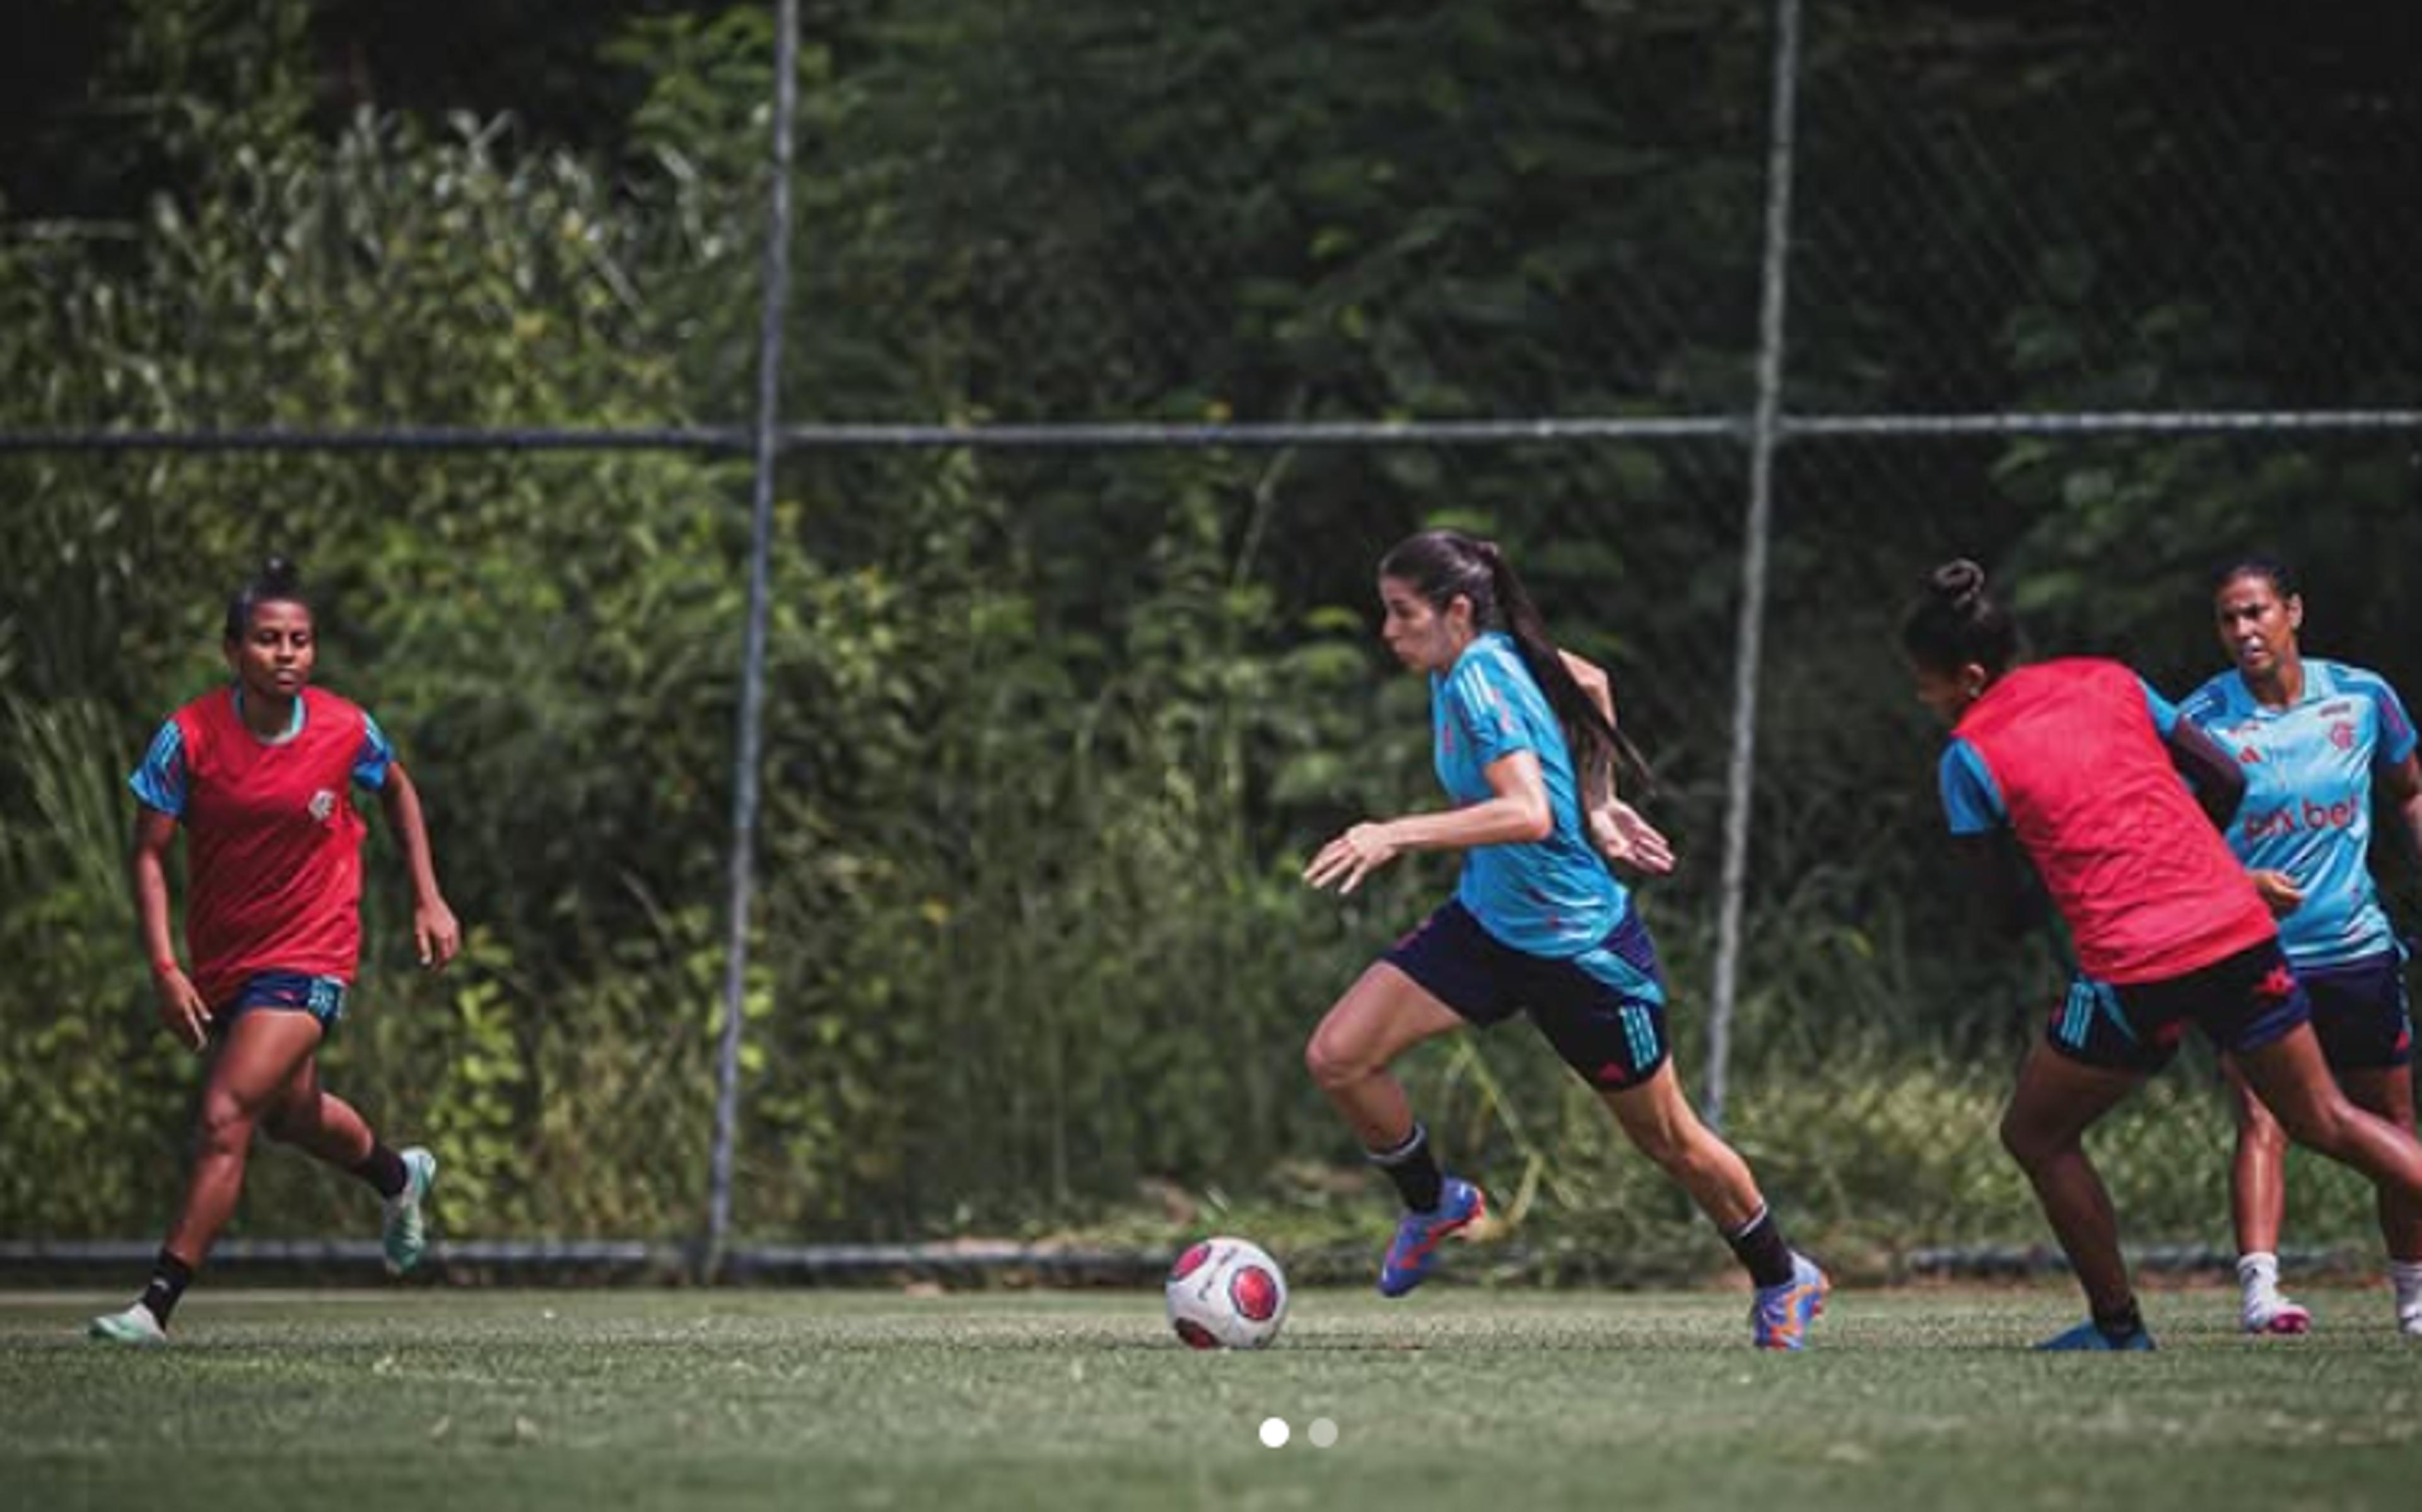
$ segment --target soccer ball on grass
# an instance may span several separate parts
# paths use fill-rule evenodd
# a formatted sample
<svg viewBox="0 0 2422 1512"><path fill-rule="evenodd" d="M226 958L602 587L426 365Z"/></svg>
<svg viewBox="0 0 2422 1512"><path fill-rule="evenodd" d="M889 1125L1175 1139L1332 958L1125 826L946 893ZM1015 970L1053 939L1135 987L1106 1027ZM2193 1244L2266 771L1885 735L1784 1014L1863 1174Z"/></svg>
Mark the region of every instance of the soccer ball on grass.
<svg viewBox="0 0 2422 1512"><path fill-rule="evenodd" d="M1169 1274L1165 1288L1169 1317L1176 1334L1193 1348L1257 1348L1268 1345L1279 1333L1287 1310L1287 1287L1282 1270L1267 1253L1250 1241L1230 1237L1215 1237L1194 1243L1180 1255Z"/></svg>

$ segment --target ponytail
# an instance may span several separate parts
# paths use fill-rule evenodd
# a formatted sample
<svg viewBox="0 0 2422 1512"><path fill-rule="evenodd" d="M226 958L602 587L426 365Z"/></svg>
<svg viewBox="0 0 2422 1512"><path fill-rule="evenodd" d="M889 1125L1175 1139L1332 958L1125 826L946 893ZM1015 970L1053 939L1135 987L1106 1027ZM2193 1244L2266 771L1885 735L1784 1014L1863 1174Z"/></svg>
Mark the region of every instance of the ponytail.
<svg viewBox="0 0 2422 1512"><path fill-rule="evenodd" d="M1582 794L1601 791L1600 784L1626 777L1632 791L1646 792L1653 784L1646 762L1634 743L1580 685L1549 634L1543 616L1496 542L1475 541L1476 552L1487 570L1503 626L1557 716L1574 757Z"/></svg>
<svg viewBox="0 0 2422 1512"><path fill-rule="evenodd" d="M1584 799L1621 773L1634 780L1640 792L1653 786L1646 761L1618 725L1598 709L1566 666L1529 593L1497 544L1450 530L1433 529L1410 537L1383 556L1379 572L1411 585L1433 608L1441 611L1459 594L1471 601L1475 627L1506 631L1562 726Z"/></svg>

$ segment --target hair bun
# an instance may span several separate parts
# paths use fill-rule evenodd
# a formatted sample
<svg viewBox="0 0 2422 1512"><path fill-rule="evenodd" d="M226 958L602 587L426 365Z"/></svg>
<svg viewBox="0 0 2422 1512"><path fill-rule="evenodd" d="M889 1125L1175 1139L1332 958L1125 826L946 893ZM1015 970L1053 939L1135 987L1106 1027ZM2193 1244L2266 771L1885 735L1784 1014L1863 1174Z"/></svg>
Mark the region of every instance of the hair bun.
<svg viewBox="0 0 2422 1512"><path fill-rule="evenodd" d="M265 593L279 593L291 592L301 587L301 571L293 561L283 555L273 554L266 559L256 580L258 587Z"/></svg>
<svg viewBox="0 0 2422 1512"><path fill-rule="evenodd" d="M1960 558L1938 566L1930 572L1927 585L1930 594L1952 608L1964 611L1973 607L1984 595L1986 581L1985 570L1972 559Z"/></svg>

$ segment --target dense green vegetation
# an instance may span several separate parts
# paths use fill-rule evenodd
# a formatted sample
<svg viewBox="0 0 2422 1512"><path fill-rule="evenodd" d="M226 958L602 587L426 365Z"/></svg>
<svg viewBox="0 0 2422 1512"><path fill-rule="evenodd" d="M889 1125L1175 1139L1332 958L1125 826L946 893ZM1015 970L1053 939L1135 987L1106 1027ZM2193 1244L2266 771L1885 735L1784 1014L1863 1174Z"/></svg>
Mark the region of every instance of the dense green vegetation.
<svg viewBox="0 0 2422 1512"><path fill-rule="evenodd" d="M1369 637L1369 564L1422 521L1465 522L1506 539L1565 640L1609 663L1687 865L1644 904L1681 991L1685 1067L1697 1074L1712 922L1744 460L1728 442L1441 448L794 454L784 473L738 1218L749 1237L923 1235L1103 1223L1147 1183L1321 1212L1354 1154L1299 1069L1299 1038L1363 958L1430 906L1449 870L1411 865L1344 908L1294 881L1307 849L1351 818L1432 803L1417 687L1384 671ZM382 717L422 784L470 958L441 980L409 971L392 849L377 851L371 960L330 1074L391 1127L448 1151L442 1219L451 1234L685 1234L702 1214L745 560L746 461L719 453L50 453L0 451L0 1235L145 1233L169 1200L192 1065L153 1029L121 879L126 772L158 718L214 679L223 595L270 548L297 554L325 594L323 678ZM960 421L1738 413L1752 396L1769 39L1758 7L1583 0L1360 6L838 0L808 7L787 410L794 418ZM51 3L0 134L0 428L656 424L745 419L751 389L771 24L762 9L652 3L387 8L273 0L86 7ZM2281 432L2240 439L1794 441L1783 462L1734 1126L1799 1226L1857 1251L2038 1232L1990 1128L2008 1068L2054 986L2045 959L1981 949L1943 884L1926 727L1888 645L1914 570L1956 549L2019 575L2042 645L2117 651L2178 690L2212 669L2199 578L2214 554L2263 540L2305 563L2314 652L2352 656L2422 690L2409 611L2422 535L2411 437ZM1824 8L1804 74L1790 395L1801 411L2412 405L2422 400L2422 335L2392 273L2422 230L2410 174L2422 130L2394 7L2353 7L2294 47L2187 7L2057 8L2022 30L1950 4ZM1418 1061L1423 1098L1455 1150L1579 1267L1716 1251L1542 1050L1514 1030ZM2191 1075L2110 1136L2141 1237L2221 1235L2219 1110ZM356 1219L355 1195L285 1159L258 1166L245 1232L319 1231ZM2298 1181L2298 1235L2361 1242L2368 1198L2342 1180Z"/></svg>

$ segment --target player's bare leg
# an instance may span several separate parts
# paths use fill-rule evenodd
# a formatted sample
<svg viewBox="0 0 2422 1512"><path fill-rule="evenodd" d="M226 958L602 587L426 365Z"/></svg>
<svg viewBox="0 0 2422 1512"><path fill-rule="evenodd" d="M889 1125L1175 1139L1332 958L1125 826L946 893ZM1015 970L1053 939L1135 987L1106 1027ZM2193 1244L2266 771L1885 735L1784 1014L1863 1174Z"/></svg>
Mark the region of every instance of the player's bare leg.
<svg viewBox="0 0 2422 1512"><path fill-rule="evenodd" d="M2000 1129L2003 1143L2025 1172L2085 1294L2093 1317L2087 1324L2047 1341L2045 1348L2150 1348L2119 1243L2116 1215L2106 1189L2082 1145L2084 1132L2133 1091L2142 1080L2136 1074L2084 1065L2037 1041L2025 1064Z"/></svg>
<svg viewBox="0 0 2422 1512"><path fill-rule="evenodd" d="M298 1069L308 1064L322 1038L322 1024L308 1013L255 1009L239 1015L212 1052L197 1122L197 1146L185 1196L142 1297L121 1312L93 1318L91 1335L124 1344L164 1343L168 1322L187 1283L200 1267L241 1194L252 1134L266 1112L285 1096Z"/></svg>
<svg viewBox="0 0 2422 1512"><path fill-rule="evenodd" d="M2231 1207L2239 1256L2237 1267L2241 1291L2241 1325L2249 1334L2301 1335L2311 1329L2310 1310L2279 1291L2277 1249L2285 1210L2284 1167L2288 1140L2286 1132L2249 1088L2232 1058L2224 1056L2222 1063L2229 1092L2237 1132L2232 1166Z"/></svg>
<svg viewBox="0 0 2422 1512"><path fill-rule="evenodd" d="M1394 1059L1422 1041L1464 1026L1463 1019L1392 963L1373 963L1326 1014L1306 1046L1306 1065L1315 1082L1397 1187L1406 1208L1382 1265L1378 1286L1384 1296L1400 1297L1420 1284L1433 1268L1440 1241L1484 1216L1486 1202L1479 1188L1440 1170L1400 1082L1390 1069Z"/></svg>

